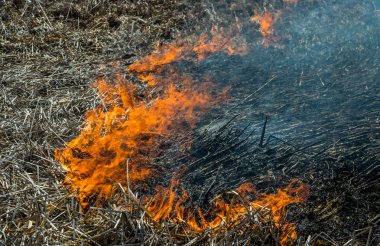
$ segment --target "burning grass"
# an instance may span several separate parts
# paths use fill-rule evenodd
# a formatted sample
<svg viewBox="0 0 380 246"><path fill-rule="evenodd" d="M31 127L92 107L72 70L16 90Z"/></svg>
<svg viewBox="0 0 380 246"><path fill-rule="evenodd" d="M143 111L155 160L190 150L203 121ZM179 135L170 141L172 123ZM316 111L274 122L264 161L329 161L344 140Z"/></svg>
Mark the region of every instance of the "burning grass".
<svg viewBox="0 0 380 246"><path fill-rule="evenodd" d="M224 108L228 89L212 84L209 77L194 78L177 70L175 64L180 60L196 64L206 62L210 54L221 53L237 57L244 56L250 47L235 33L241 28L252 28L251 17L259 24L258 34L263 36L265 47L276 43L274 14L268 27L264 22L264 13L275 13L284 7L275 8L266 2L250 3L242 1L195 4L175 1L160 2L82 1L58 2L4 1L0 3L2 66L1 72L0 177L0 244L9 245L78 245L108 245L123 244L152 245L250 245L262 244L337 245L342 244L375 245L379 240L379 216L375 213L378 202L378 135L372 133L378 125L347 131L347 142L357 143L358 147L335 144L331 146L317 145L314 154L280 141L256 142L238 128L239 118L228 115L229 123L211 124L200 131L197 124L213 106ZM212 26L232 24L237 26L230 32ZM174 36L190 37L190 33L207 33L207 34L174 41ZM301 79L308 80L312 76L305 71ZM292 177L301 177L308 185L297 180L292 182ZM367 164L362 170L351 163ZM283 1L287 3L302 5L302 1ZM249 20L243 26L236 18ZM96 80L92 88L87 84ZM148 50L156 50L148 56Z"/></svg>
<svg viewBox="0 0 380 246"><path fill-rule="evenodd" d="M170 139L176 134L183 134L195 128L196 119L217 100L203 90L195 89L203 84L198 85L190 78L176 74L176 69L168 69L172 73L167 73L168 67L181 59L191 59L191 51L198 56L196 60L204 60L207 54L223 51L230 55L238 54L243 55L247 52L246 44L237 44L234 37L223 38L225 32L217 33L215 27L211 39L204 35L193 44L181 42L161 46L158 50L130 65L128 71L139 73L139 78L148 85L148 90L138 91L139 87L117 75L113 85L99 79L96 84L102 101L97 108L87 112L84 127L79 136L67 144L65 149L56 151L56 158L67 171L65 182L72 190L77 191L80 202L85 208L92 204L89 198L94 197L98 200L110 200L116 183L127 189L142 181L148 186L147 179L156 176L151 157L157 154L157 146L162 138ZM278 190L276 194L260 195L254 201L248 201L246 196L240 197L240 200L228 202L217 198L210 207L206 217L201 208L192 208L188 205L191 200L186 191L179 197L174 190L180 184L173 176L169 187L156 186L156 194L141 204L146 210L149 217L160 223L165 220L176 222L184 222L189 233L195 232L200 233L206 230L224 232L237 226L250 213L264 209L267 215L263 216L269 221L274 221L275 228L279 231L279 239L283 245L289 244L297 238L296 227L286 222L284 216L288 205L305 201L306 186L302 183L296 188L291 184L283 190ZM252 193L256 191L248 185L243 185L237 189L244 193ZM122 200L119 206L126 206ZM232 47L239 47L238 52ZM146 91L156 91L154 94Z"/></svg>
<svg viewBox="0 0 380 246"><path fill-rule="evenodd" d="M188 125L182 131L194 128L195 119L204 109L206 102L210 100L210 96L184 88L180 91L176 90L172 84L157 98L151 98L151 95L139 95L142 100L136 100L136 87L118 76L116 85L109 84L102 80L96 82L102 98L102 102L97 108L86 113L86 120L84 128L79 136L67 144L67 148L62 151L56 151L56 157L64 166L68 173L66 180L73 190L79 189L81 202L92 194L104 195L105 200L109 197L113 184L118 183L126 184L126 163L129 159L129 180L133 185L152 174L153 170L148 160L154 155L156 146L162 137L169 138L179 129L177 124Z"/></svg>
<svg viewBox="0 0 380 246"><path fill-rule="evenodd" d="M68 173L66 181L73 190L79 189L81 203L91 195L98 195L108 199L114 184L119 182L126 186L126 162L130 160L128 180L133 184L143 180L148 176L152 176L153 171L148 160L157 153L156 147L162 138L169 139L180 132L184 133L192 130L200 114L204 113L220 96L212 96L207 91L207 83L196 84L191 78L182 76L170 67L170 63L182 59L190 58L189 52L193 51L198 55L198 59L204 59L206 54L226 50L230 55L235 52L231 46L231 37L225 41L218 36L208 41L203 37L194 46L181 42L168 45L164 45L150 55L138 60L129 66L129 71L138 72L138 77L148 84L147 90L130 82L121 75L117 75L112 84L100 79L95 83L101 98L101 102L96 109L86 112L86 118L83 129L78 137L68 143L63 151L56 150L56 160L60 161ZM215 40L224 41L217 46Z"/></svg>

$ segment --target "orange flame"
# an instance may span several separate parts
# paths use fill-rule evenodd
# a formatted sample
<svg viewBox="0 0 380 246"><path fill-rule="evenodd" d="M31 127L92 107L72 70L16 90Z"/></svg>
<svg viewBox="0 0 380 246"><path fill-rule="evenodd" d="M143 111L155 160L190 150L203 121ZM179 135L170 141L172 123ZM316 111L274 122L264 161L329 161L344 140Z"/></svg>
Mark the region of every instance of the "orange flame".
<svg viewBox="0 0 380 246"><path fill-rule="evenodd" d="M294 224L288 223L285 220L286 209L288 205L305 201L308 194L308 186L302 183L298 180L293 180L285 189L278 189L277 193L271 194L257 194L255 201L249 201L248 195L257 193L251 183L244 183L233 192L237 198L228 203L218 197L207 214L213 216L207 219L201 210L185 206L190 200L186 191L182 191L182 196L178 197L176 190L180 181L173 179L169 188L159 187L156 189L157 195L147 203L147 210L151 217L158 222L165 220L177 222L184 222L190 231L201 232L207 229L222 231L237 225L248 215L260 209L267 220L273 220L275 226L280 232L280 238L282 245L289 245L297 238L296 227ZM269 211L269 214L264 214Z"/></svg>
<svg viewBox="0 0 380 246"><path fill-rule="evenodd" d="M224 30L214 27L211 31L211 36L206 34L201 35L195 42L187 41L175 41L172 43L162 45L158 47L156 51L134 63L129 66L129 72L133 73L137 73L139 78L143 81L147 82L148 85L164 84L167 80L167 76L171 76L174 73L167 73L164 80L162 77L161 73L172 63L179 60L194 60L199 61L205 59L207 55L218 52L223 52L229 55L245 55L248 51L248 47L244 39L235 36L233 32L226 34Z"/></svg>
<svg viewBox="0 0 380 246"><path fill-rule="evenodd" d="M115 184L120 183L123 187L154 176L157 172L151 160L156 154L160 141L164 138L171 138L179 133L193 129L198 119L218 98L210 95L208 83L195 85L193 79L178 74L175 68L171 63L185 59L197 62L205 59L207 55L217 52L243 55L249 50L244 41L233 35L225 35L221 30L214 28L210 35L203 35L194 42L186 41L177 41L159 46L156 51L129 66L128 72L136 76L148 86L133 83L120 75L116 75L112 84L101 78L94 83L99 92L102 101L96 108L86 112L84 125L78 137L67 143L66 148L55 151L55 157L67 171L65 182L72 190L77 190L79 199L83 206L87 206L92 200L92 196L97 199L108 199L112 194ZM268 220L273 219L275 227L281 231L281 240L284 245L296 238L296 228L293 224L284 222L286 207L290 204L302 202L307 189L305 185L295 182L273 194L258 194L253 202L250 197L255 191L252 184L246 183L240 186L235 193L236 197L229 202L217 197L206 216L199 207L194 210L189 206L190 200L187 191L178 194L179 179L173 178L169 187L156 186L156 195L145 201L144 205L150 217L159 222L166 219L175 222L184 222L191 231L200 232L208 228L224 230L241 222L247 214L263 208L270 212L266 216ZM260 22L263 35L273 35L272 25L277 21L270 13L254 19Z"/></svg>
<svg viewBox="0 0 380 246"><path fill-rule="evenodd" d="M280 10L279 12L278 12L274 14L270 12L264 12L264 13L260 15L256 15L252 17L251 18L252 21L259 24L260 26L260 31L263 38L264 45L268 48L271 42L277 42L279 38L274 35L275 31L273 26L278 20L282 13Z"/></svg>
<svg viewBox="0 0 380 246"><path fill-rule="evenodd" d="M178 60L185 59L190 49L189 43L176 41L172 43L162 45L158 47L156 51L153 52L149 55L137 61L129 66L129 71L131 72L138 73L138 77L143 81L148 83L148 85L152 86L164 82L159 76L162 71L169 65L173 62Z"/></svg>
<svg viewBox="0 0 380 246"><path fill-rule="evenodd" d="M298 2L298 0L283 0L284 3L289 4L297 4Z"/></svg>
<svg viewBox="0 0 380 246"><path fill-rule="evenodd" d="M126 163L129 159L129 179L132 184L138 180L143 180L153 175L154 171L150 162L151 157L155 155L157 146L163 137L169 138L181 131L191 130L199 117L218 97L210 97L208 83L201 85L195 85L191 78L179 75L170 63L183 59L190 59L196 54L201 61L208 54L216 52L226 52L233 54L243 52L242 46L238 46L235 39L223 38L223 34L218 34L214 31L214 36L209 39L202 36L193 46L188 42L182 42L178 41L160 46L156 51L129 66L129 72L137 73L139 78L150 86L157 87L143 90L143 87L126 80L119 74L111 84L100 78L95 83L101 98L101 104L96 108L88 111L85 116L84 126L79 136L68 143L65 149L55 151L55 157L67 171L65 182L74 190L79 190L79 198L83 205L87 205L87 201L93 195L106 200L111 194L113 185L120 182L123 186L126 182Z"/></svg>
<svg viewBox="0 0 380 246"><path fill-rule="evenodd" d="M56 150L56 159L60 161L67 171L66 181L74 190L79 189L81 201L92 194L104 195L104 199L110 195L112 187L115 183L125 184L126 178L126 161L130 158L129 169L129 178L132 183L137 180L141 180L152 174L153 171L149 164L150 154L159 141L159 137L171 136L182 127L177 126L185 121L189 127L193 129L198 115L208 107L204 106L211 100L210 96L204 93L187 88L183 88L179 92L173 85L169 85L167 89L158 97L153 99L150 95L145 95L145 99L137 99L136 94L138 88L118 75L114 86L103 80L97 80L96 85L102 98L102 103L97 108L87 112L84 127L79 136L67 144L64 150Z"/></svg>
<svg viewBox="0 0 380 246"><path fill-rule="evenodd" d="M268 48L271 43L274 47L281 48L282 46L277 44L277 43L280 39L280 37L276 36L274 26L283 13L283 10L280 10L275 13L272 13L268 11L263 12L262 14L258 14L251 17L251 21L260 25L260 31L263 38L263 42L265 47ZM299 0L284 0L282 1L286 4L297 4Z"/></svg>
<svg viewBox="0 0 380 246"><path fill-rule="evenodd" d="M237 36L230 34L226 37L222 30L218 29L219 28L214 27L211 31L212 36L205 34L201 36L198 40L196 45L192 50L197 54L198 60L204 60L208 54L219 52L224 52L230 55L245 55L248 51L248 47L244 40L241 39Z"/></svg>

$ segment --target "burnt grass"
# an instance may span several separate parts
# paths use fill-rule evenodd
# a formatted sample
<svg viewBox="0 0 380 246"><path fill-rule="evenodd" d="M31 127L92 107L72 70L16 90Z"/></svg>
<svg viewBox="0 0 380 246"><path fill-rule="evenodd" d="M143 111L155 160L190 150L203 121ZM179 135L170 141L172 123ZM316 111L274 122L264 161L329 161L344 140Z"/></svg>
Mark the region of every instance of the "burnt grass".
<svg viewBox="0 0 380 246"><path fill-rule="evenodd" d="M260 231L248 217L247 225L213 238L207 230L201 235L188 235L179 232L183 225L164 223L159 225L148 218L142 219L143 212L132 195L117 190L115 195L136 203L136 212L130 213L121 210L111 201L85 212L76 199L75 194L62 185L65 173L60 164L54 161L54 149L62 147L79 133L85 112L99 103L99 98L90 84L98 77L111 77L117 72L123 73L130 63L153 50L156 42L169 42L178 36L184 37L205 32L215 25L226 26L237 19L245 19L264 9L277 9L283 6L281 1L100 1L39 1L7 0L0 2L0 52L0 245L167 245L208 245L212 243L222 245L278 245L278 239L269 222L264 222ZM293 178L300 178L311 187L307 202L289 208L288 220L297 225L297 245L377 245L380 240L379 219L380 107L378 39L369 39L364 46L343 43L339 53L321 54L318 59L296 55L314 53L314 49L308 47L300 35L298 44L290 48L297 63L289 63L287 50L256 48L246 59L215 54L209 62L197 64L177 63L178 69L195 77L208 74L221 86L237 81L231 92L232 97L229 102L211 111L192 133L192 147L183 154L173 142L164 143L162 154L155 160L174 174L186 166L186 172L181 175L181 186L191 194L193 205L207 209L210 200L216 195L233 189L243 182L251 181L260 192L273 192L289 183ZM321 81L337 94L325 90L326 100L322 103L316 103L310 90L323 92ZM160 179L152 181L152 186L169 183L171 175L162 175ZM260 38L257 29L247 27L246 38ZM293 85L293 81L296 85L308 83L315 85L312 89ZM350 47L360 47L361 53L355 53ZM253 65L252 59L261 59L259 65ZM315 1L307 1L303 7L315 4ZM354 16L347 16L342 22L351 20ZM329 69L320 71L318 64ZM370 87L365 93L360 90L366 86ZM273 59L265 60L268 53ZM268 115L265 132L263 126ZM346 83L352 79L357 83Z"/></svg>

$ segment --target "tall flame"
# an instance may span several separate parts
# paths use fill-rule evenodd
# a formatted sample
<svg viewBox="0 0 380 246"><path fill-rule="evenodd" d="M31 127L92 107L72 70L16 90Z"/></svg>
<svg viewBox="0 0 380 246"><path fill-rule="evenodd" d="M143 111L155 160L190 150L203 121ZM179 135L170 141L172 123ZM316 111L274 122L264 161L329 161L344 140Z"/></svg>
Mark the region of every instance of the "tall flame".
<svg viewBox="0 0 380 246"><path fill-rule="evenodd" d="M100 78L96 83L102 102L96 109L90 110L86 113L86 120L79 136L67 144L64 150L56 150L56 157L67 170L66 182L70 185L72 189L80 191L79 196L82 202L87 197L93 194L98 194L107 198L111 193L112 188L115 183L125 184L126 178L126 161L130 158L129 169L129 178L132 183L137 180L141 180L152 174L153 170L149 164L149 158L161 137L173 136L177 130L184 127L184 121L189 128L194 128L197 117L207 108L206 104L212 99L205 93L182 87L180 92L171 84L156 99L149 95L143 95L142 99L136 98L137 86L125 80L121 76L117 76L115 84L110 84Z"/></svg>
<svg viewBox="0 0 380 246"><path fill-rule="evenodd" d="M169 139L194 128L199 117L223 95L211 96L211 83L197 83L190 77L179 74L172 63L181 60L203 61L210 53L222 52L232 55L245 55L248 50L246 43L232 32L226 35L221 29L213 28L210 35L205 34L194 41L177 41L159 46L155 51L131 64L128 69L128 74L139 77L140 83L132 82L121 75L116 75L112 83L100 78L93 84L98 90L102 102L94 109L87 111L81 132L76 138L67 143L65 149L55 150L55 157L67 171L65 182L71 189L77 191L80 202L85 206L97 200L110 198L116 183L125 188L154 176L158 172L151 160L157 153L162 139ZM248 198L256 191L250 183L242 184L234 193L236 197L229 202L219 196L214 200L208 213L204 214L200 208L191 208L189 194L184 190L179 194L179 178L173 178L169 187L156 186L156 196L148 197L143 204L151 218L159 222L165 220L186 224L188 229L195 232L200 232L206 229L217 230L225 230L240 223L250 212L265 209L270 212L262 216L274 221L274 226L281 231L281 242L285 245L296 237L296 228L293 224L284 222L286 207L291 204L303 202L307 188L302 183L295 181L285 188L279 190L274 194L258 194L253 201ZM274 32L272 28L278 17L267 13L252 19L260 22L263 36L271 36Z"/></svg>
<svg viewBox="0 0 380 246"><path fill-rule="evenodd" d="M198 118L218 98L210 96L208 87L209 83L195 84L191 78L178 74L176 70L170 63L183 59L191 59L196 55L199 60L204 59L207 54L218 52L225 52L229 54L238 54L244 51L244 45L237 45L235 38L228 37L224 39L223 34L218 34L215 29L211 38L203 36L194 43L178 41L160 46L148 56L142 58L129 66L129 72L135 74L148 85L147 89L125 79L120 75L115 76L113 83L108 83L103 79L98 80L93 84L98 89L101 101L97 108L88 111L85 116L84 126L79 136L68 143L65 149L55 151L55 157L67 171L65 182L74 190L78 190L79 198L83 205L87 205L87 201L93 196L105 199L109 197L115 184L119 183L126 184L127 160L129 160L129 179L131 183L152 176L154 172L150 160L162 138L169 138L181 132L193 129Z"/></svg>

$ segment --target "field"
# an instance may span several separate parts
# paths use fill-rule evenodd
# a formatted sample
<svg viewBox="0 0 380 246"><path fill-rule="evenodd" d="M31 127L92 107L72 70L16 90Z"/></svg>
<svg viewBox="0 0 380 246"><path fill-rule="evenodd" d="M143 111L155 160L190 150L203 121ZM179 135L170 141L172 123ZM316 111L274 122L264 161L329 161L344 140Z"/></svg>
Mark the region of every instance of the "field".
<svg viewBox="0 0 380 246"><path fill-rule="evenodd" d="M357 1L286 1L147 1L127 0L41 1L5 0L0 2L0 203L0 245L294 245L377 245L380 240L379 216L380 110L380 53L378 45L380 33L376 24L380 17L377 1L362 4ZM129 168L123 184L113 181L111 199L98 199L95 194L84 199L63 180L71 170L57 156L55 150L64 148L81 133L88 112L105 102L93 82L101 79L114 82L119 74L139 85L137 99L150 105L160 98L162 88L149 90L139 73L125 72L146 58L152 51L172 47L164 45L195 42L200 47L201 34L215 35L236 25L239 32L234 51L219 49L194 62L194 58L171 60L167 70L159 70L160 75L183 79L182 74L195 79L195 92L210 93L197 83L206 78L213 82L210 95L218 94L216 100L192 107L194 111L203 110L194 124L186 119L176 123L176 135L169 129L158 137L147 134L139 135L140 152L133 152L132 157L148 159L158 174L129 188ZM173 187L191 198L191 208L215 211L212 202L222 197L231 204L239 199L247 205L245 193L255 190L262 201L289 185L296 179L305 184L303 198L285 206L279 224L272 212L263 213L260 209L246 213L244 218L213 229L191 230L190 221L180 221L170 218L157 218L143 201L144 195L158 201L161 187ZM277 35L263 29L263 23L253 18L268 10L284 18L275 26ZM249 180L256 188L238 189ZM194 92L181 84L173 84L179 90ZM248 53L244 51L239 41L247 40ZM201 212L194 220L199 225L203 219ZM281 222L296 232L294 238ZM204 212L206 221L214 215ZM287 37L278 42L276 35ZM177 119L175 112L167 119ZM155 144L145 146L151 140ZM175 181L173 173L180 177Z"/></svg>

